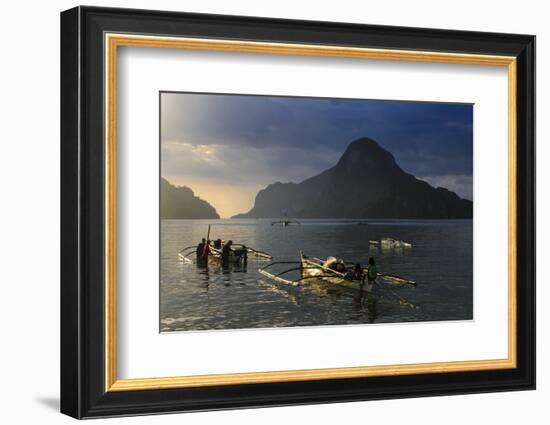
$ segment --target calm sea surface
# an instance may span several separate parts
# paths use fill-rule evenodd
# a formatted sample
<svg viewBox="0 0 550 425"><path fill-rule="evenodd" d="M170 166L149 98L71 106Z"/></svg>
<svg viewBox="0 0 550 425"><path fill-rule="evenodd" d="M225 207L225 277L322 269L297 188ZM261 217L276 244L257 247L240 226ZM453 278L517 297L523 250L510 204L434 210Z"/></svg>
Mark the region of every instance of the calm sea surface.
<svg viewBox="0 0 550 425"><path fill-rule="evenodd" d="M160 330L164 332L172 331L327 325L421 321L464 320L473 319L473 265L472 220L369 220L366 226L357 225L357 221L329 220L301 220L302 225L292 225L285 228L271 225L271 220L240 219L236 220L161 220ZM271 262L250 256L246 268L232 266L225 268L213 260L204 268L178 261L178 253L182 248L196 244L207 234L208 224L212 224L211 239L220 238L268 252L275 257L273 261L298 261L300 249L307 255L324 259L330 255L365 264L371 256L376 259L378 271L399 275L417 282L417 288L382 284L376 301L365 302L354 291L337 289L325 284L312 284L296 288L274 283L258 273L258 268ZM369 240L391 237L413 243L412 248L382 250L369 245ZM293 264L275 266L274 271L283 271ZM298 272L288 273L287 278L297 279Z"/></svg>

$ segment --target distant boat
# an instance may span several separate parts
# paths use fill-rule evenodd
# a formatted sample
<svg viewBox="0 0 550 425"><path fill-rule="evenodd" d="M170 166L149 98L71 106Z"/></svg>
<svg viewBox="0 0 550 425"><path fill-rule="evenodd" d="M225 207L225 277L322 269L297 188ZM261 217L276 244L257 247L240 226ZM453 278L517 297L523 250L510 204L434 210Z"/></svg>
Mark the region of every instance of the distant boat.
<svg viewBox="0 0 550 425"><path fill-rule="evenodd" d="M271 225L281 224L284 227L286 227L292 224L301 224L301 223L295 220L285 219L287 220L281 220L272 222Z"/></svg>
<svg viewBox="0 0 550 425"><path fill-rule="evenodd" d="M380 246L383 248L411 248L413 243L409 243L402 240L386 237L384 238L379 239L381 240L371 240L368 242L372 245L375 245Z"/></svg>
<svg viewBox="0 0 550 425"><path fill-rule="evenodd" d="M292 220L287 217L285 213L283 219L271 222L272 227L274 225L280 224L283 226L281 227L286 227L292 224L302 224L296 220Z"/></svg>

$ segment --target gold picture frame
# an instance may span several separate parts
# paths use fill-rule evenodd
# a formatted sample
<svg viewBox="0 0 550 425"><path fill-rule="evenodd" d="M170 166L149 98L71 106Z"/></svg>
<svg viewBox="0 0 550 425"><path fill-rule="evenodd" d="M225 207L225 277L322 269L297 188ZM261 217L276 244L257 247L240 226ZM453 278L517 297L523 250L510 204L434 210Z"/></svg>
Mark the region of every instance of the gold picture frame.
<svg viewBox="0 0 550 425"><path fill-rule="evenodd" d="M515 157L516 145L515 120L516 116L516 58L511 56L501 56L455 53L325 46L188 38L167 37L105 33L105 70L107 83L105 89L107 126L105 135L107 172L105 192L106 215L105 254L106 273L105 278L106 346L105 355L105 391L143 390L277 382L307 380L334 379L449 372L505 369L516 367L516 251L516 161ZM117 379L116 370L116 202L116 146L117 52L119 47L140 47L273 54L350 58L365 60L386 60L494 66L506 67L508 75L508 176L508 233L509 237L508 290L508 357L504 359L393 365L280 371L168 377L164 378Z"/></svg>

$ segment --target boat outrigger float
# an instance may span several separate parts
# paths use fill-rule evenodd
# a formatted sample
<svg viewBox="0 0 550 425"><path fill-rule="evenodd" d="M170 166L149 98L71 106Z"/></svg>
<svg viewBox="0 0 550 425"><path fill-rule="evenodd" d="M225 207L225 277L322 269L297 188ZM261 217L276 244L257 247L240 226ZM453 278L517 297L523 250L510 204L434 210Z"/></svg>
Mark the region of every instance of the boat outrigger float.
<svg viewBox="0 0 550 425"><path fill-rule="evenodd" d="M346 267L346 271L338 271L326 266L326 262L318 258L312 257L308 257L300 252L300 262L286 261L273 262L258 270L260 274L277 282L292 286L298 286L317 281L321 281L333 285L359 290L363 285L368 292L371 288L366 283L366 278L354 278L353 267ZM416 282L399 276L385 273L378 273L377 276L388 283L398 285L409 285L416 286ZM269 269L273 266L281 264L299 264L299 266L288 269L278 273L271 272ZM294 280L287 279L283 276L291 272L300 270L301 278ZM368 268L362 268L363 276L366 276Z"/></svg>

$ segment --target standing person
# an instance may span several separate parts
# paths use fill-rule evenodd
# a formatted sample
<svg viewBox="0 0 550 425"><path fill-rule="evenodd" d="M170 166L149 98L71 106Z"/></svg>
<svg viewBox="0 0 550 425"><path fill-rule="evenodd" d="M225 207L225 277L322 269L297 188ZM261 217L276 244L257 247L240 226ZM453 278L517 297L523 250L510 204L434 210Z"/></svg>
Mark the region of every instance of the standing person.
<svg viewBox="0 0 550 425"><path fill-rule="evenodd" d="M203 258L206 259L207 259L208 255L210 251L211 240L208 239L204 247L203 254Z"/></svg>
<svg viewBox="0 0 550 425"><path fill-rule="evenodd" d="M357 299L358 304L362 307L367 299L367 293L369 290L368 286L366 291L364 291L365 281L367 276L366 275L363 268L362 269L361 264L358 263L354 265L353 269L348 272L348 279L356 281L360 281L359 286L359 293Z"/></svg>
<svg viewBox="0 0 550 425"><path fill-rule="evenodd" d="M222 262L226 264L230 261L229 260L231 252L232 240L229 240L224 246L222 250Z"/></svg>
<svg viewBox="0 0 550 425"><path fill-rule="evenodd" d="M248 251L248 249L245 244L244 246L243 244L242 249L243 253L242 254L242 265L245 266L247 265Z"/></svg>
<svg viewBox="0 0 550 425"><path fill-rule="evenodd" d="M360 264L355 264L355 265L352 272L351 273L351 279L354 280L361 280L362 284L364 283L365 277L363 270Z"/></svg>
<svg viewBox="0 0 550 425"><path fill-rule="evenodd" d="M206 244L206 239L204 238L202 238L202 240L197 246L196 252L197 260L198 261L202 260L203 258L205 248Z"/></svg>
<svg viewBox="0 0 550 425"><path fill-rule="evenodd" d="M367 273L367 277L368 283L372 287L376 282L376 278L378 274L374 258L372 257L370 258L369 259L369 265Z"/></svg>

